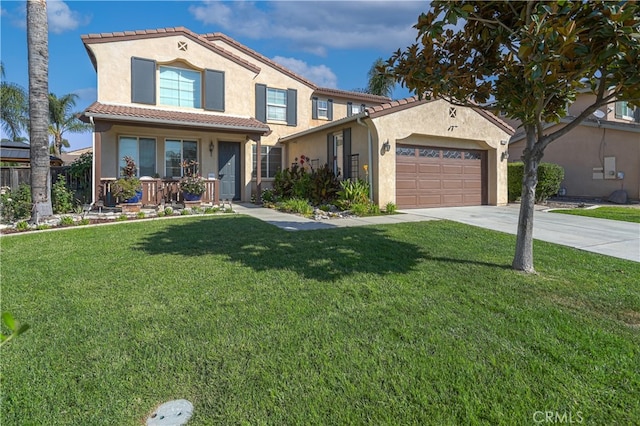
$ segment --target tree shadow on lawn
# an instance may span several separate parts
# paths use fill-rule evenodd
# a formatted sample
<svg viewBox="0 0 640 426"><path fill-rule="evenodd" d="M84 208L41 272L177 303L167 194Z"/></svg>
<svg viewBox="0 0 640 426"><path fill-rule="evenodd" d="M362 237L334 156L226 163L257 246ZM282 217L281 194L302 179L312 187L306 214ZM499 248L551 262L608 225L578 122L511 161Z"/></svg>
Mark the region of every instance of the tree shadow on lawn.
<svg viewBox="0 0 640 426"><path fill-rule="evenodd" d="M431 248L396 239L383 229L371 226L302 231L285 231L256 219L242 216L230 216L183 222L175 222L158 232L145 237L135 248L151 255L171 254L189 256L219 255L258 271L276 269L293 271L307 278L323 281L330 281L355 273L368 273L380 275L411 272L420 262L429 261L476 264L481 266L500 267L505 266L469 260L442 257L437 247Z"/></svg>

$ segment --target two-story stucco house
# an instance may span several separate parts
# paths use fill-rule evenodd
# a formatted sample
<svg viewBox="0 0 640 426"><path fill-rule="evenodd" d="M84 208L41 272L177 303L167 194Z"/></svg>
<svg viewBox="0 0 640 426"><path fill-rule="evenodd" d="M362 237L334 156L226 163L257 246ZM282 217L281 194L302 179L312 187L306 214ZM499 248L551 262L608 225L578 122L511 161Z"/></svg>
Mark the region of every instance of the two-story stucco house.
<svg viewBox="0 0 640 426"><path fill-rule="evenodd" d="M565 169L565 177L561 185L561 194L572 197L606 198L615 191L625 190L631 199L640 199L640 109L634 110L625 102L619 101L603 107L567 134L550 144L545 150L543 161L558 164ZM574 103L568 106L567 117L556 124L548 124L545 130L550 133L562 128L567 121L578 115L593 102L593 95L581 92ZM526 144L524 131L520 128L509 142L509 161L519 161ZM518 128L520 123L507 121L514 127Z"/></svg>
<svg viewBox="0 0 640 426"><path fill-rule="evenodd" d="M328 164L343 178L368 178L372 185L373 199L382 206L389 202L408 207L506 203L506 144L514 130L498 118L479 110L452 106L443 101L419 101L414 98L391 102L387 97L320 87L221 33L199 34L180 27L164 29L84 35L82 39L97 73L98 100L83 112L82 119L94 125L94 201L110 202L108 185L118 177L124 156L133 156L144 182L144 203L157 204L162 200L180 201L180 195L170 190L182 175L181 163L185 160L197 160L202 175L210 179L206 197L208 201L229 200L247 201L261 188L268 186L279 169L287 167L303 154L317 165Z"/></svg>

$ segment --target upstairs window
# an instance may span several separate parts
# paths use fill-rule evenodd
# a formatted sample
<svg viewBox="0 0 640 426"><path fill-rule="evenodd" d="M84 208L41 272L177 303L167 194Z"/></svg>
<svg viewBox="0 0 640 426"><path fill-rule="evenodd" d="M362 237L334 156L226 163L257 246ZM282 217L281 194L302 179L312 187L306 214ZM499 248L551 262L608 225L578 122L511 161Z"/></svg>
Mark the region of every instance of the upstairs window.
<svg viewBox="0 0 640 426"><path fill-rule="evenodd" d="M272 88L267 88L267 120L280 121L286 121L287 105L287 92L284 90Z"/></svg>
<svg viewBox="0 0 640 426"><path fill-rule="evenodd" d="M277 122L274 124L285 124L289 126L297 126L297 89L280 89L268 87L263 84L255 84L255 118L264 123L271 122Z"/></svg>
<svg viewBox="0 0 640 426"><path fill-rule="evenodd" d="M333 120L333 99L320 99L316 97L312 97L312 119L316 119Z"/></svg>
<svg viewBox="0 0 640 426"><path fill-rule="evenodd" d="M175 67L159 66L160 80L159 86L160 92L160 104L164 105L197 108L201 108L201 72Z"/></svg>
<svg viewBox="0 0 640 426"><path fill-rule="evenodd" d="M328 104L326 100L318 100L318 118L327 118L328 108Z"/></svg>
<svg viewBox="0 0 640 426"><path fill-rule="evenodd" d="M620 101L615 103L615 117L621 119L632 121L634 120L634 108L630 106L628 102L624 101Z"/></svg>
<svg viewBox="0 0 640 426"><path fill-rule="evenodd" d="M357 115L358 114L362 113L365 109L366 108L365 104L361 104L359 105L352 102L348 102L347 105L347 116Z"/></svg>

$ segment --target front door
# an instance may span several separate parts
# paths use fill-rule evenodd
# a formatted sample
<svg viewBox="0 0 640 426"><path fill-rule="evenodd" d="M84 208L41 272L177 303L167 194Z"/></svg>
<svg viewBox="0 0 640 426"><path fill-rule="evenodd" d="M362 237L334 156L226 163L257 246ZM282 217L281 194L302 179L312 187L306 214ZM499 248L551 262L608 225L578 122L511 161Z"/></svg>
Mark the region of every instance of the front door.
<svg viewBox="0 0 640 426"><path fill-rule="evenodd" d="M219 160L218 165L220 186L220 194L218 198L222 200L239 200L241 187L240 168L240 144L233 142L219 142Z"/></svg>

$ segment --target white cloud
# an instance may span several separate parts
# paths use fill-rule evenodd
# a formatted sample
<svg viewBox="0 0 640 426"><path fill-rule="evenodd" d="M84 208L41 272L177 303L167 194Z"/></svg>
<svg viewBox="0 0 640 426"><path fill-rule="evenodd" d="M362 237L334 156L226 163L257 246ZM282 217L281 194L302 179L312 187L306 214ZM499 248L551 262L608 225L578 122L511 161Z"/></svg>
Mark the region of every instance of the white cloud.
<svg viewBox="0 0 640 426"><path fill-rule="evenodd" d="M75 30L78 26L87 24L90 18L82 16L80 13L71 10L65 2L56 0L50 1L47 4L47 8L49 31L58 34L68 30Z"/></svg>
<svg viewBox="0 0 640 426"><path fill-rule="evenodd" d="M320 87L331 88L337 88L337 77L330 68L325 65L312 66L301 60L295 58L291 58L276 56L272 60L290 70L306 78Z"/></svg>
<svg viewBox="0 0 640 426"><path fill-rule="evenodd" d="M426 2L408 1L314 1L235 2L224 3L208 0L197 6L191 6L189 10L195 18L205 24L215 26L214 30L256 39L282 39L292 44L294 48L319 55L326 55L327 48L349 49L354 48L372 48L383 49L391 52L415 42L416 32L412 27L417 21L419 14L427 8Z"/></svg>

